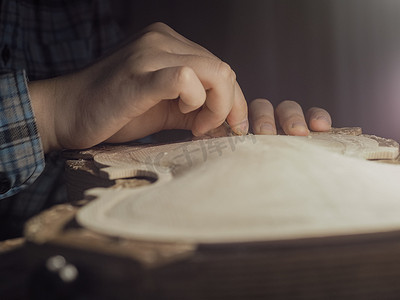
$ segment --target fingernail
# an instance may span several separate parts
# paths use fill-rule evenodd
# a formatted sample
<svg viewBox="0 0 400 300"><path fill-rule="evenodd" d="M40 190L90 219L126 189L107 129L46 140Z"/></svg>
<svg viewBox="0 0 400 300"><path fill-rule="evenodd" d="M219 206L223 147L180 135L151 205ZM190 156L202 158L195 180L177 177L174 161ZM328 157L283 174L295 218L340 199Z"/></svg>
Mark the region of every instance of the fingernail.
<svg viewBox="0 0 400 300"><path fill-rule="evenodd" d="M308 135L309 134L309 130L308 129L304 124L303 122L299 121L297 122L292 123L292 129L296 129L295 130Z"/></svg>
<svg viewBox="0 0 400 300"><path fill-rule="evenodd" d="M318 120L325 121L326 123L330 123L330 119L329 121L328 117L324 116L319 116L315 119Z"/></svg>
<svg viewBox="0 0 400 300"><path fill-rule="evenodd" d="M272 125L268 123L262 123L260 127L260 134L269 135L273 135L274 133L274 129Z"/></svg>
<svg viewBox="0 0 400 300"><path fill-rule="evenodd" d="M247 119L245 120L233 127L232 128L232 129L236 134L241 135L246 135L248 132L249 127L249 123Z"/></svg>

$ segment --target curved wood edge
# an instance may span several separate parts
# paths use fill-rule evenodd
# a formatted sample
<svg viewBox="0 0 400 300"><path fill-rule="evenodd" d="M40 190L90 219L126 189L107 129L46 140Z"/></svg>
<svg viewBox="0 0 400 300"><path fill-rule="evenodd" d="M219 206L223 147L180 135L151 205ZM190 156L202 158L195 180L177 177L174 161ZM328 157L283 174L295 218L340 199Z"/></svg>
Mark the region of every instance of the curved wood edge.
<svg viewBox="0 0 400 300"><path fill-rule="evenodd" d="M75 220L75 216L80 207L89 201L85 200L74 204L63 204L55 206L30 219L26 224L24 234L27 241L37 244L50 244L58 246L78 248L105 254L115 255L136 260L145 267L149 268L158 267L165 264L191 256L196 251L197 245L192 244L174 243L159 243L145 242L111 237L95 233L79 226Z"/></svg>

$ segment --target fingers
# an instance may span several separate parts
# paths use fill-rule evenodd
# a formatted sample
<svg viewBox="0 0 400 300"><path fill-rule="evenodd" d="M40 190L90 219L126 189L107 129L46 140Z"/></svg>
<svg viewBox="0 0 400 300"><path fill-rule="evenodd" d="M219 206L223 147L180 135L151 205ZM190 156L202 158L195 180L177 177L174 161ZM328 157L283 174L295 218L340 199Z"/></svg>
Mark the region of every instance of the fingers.
<svg viewBox="0 0 400 300"><path fill-rule="evenodd" d="M202 135L209 131L218 127L224 122L231 111L234 103L236 88L235 89L236 79L235 75L231 69L226 63L202 58L190 63L194 68L196 73L207 91L207 98L205 104L197 116L193 124L192 133L196 136ZM209 62L208 63L202 63L202 61Z"/></svg>
<svg viewBox="0 0 400 300"><path fill-rule="evenodd" d="M322 108L312 107L307 111L306 118L309 125L309 128L313 131L327 131L331 128L332 122L331 118L328 112Z"/></svg>
<svg viewBox="0 0 400 300"><path fill-rule="evenodd" d="M206 100L201 110L197 115L194 121L192 131L195 136L203 135L210 130L219 127L228 117L228 121L234 131L239 134L246 134L248 129L247 112L247 104L239 86L236 81L236 76L228 64L218 59L193 55L174 55L170 54L168 59L164 59L173 63L190 67L195 73L201 82L206 91Z"/></svg>
<svg viewBox="0 0 400 300"><path fill-rule="evenodd" d="M309 133L307 126L301 106L297 102L287 100L282 102L277 106L276 111L276 116L278 123L286 134L290 135L307 136Z"/></svg>
<svg viewBox="0 0 400 300"><path fill-rule="evenodd" d="M235 89L232 108L227 117L227 121L231 128L235 133L239 135L243 135L247 134L249 129L248 112L247 103L244 96L242 91L238 83L236 81L235 85Z"/></svg>
<svg viewBox="0 0 400 300"><path fill-rule="evenodd" d="M182 113L186 113L194 110L198 108L202 105L201 109L194 119L192 130L193 134L197 136L203 135L209 131L220 126L226 119L230 125L233 131L238 134L246 134L248 130L247 108L247 104L240 88L236 80L236 75L232 70L229 65L222 61L207 50L185 38L166 25L161 23L156 23L146 28L141 38L141 45L154 48L155 44L159 52L151 57L151 63L146 65L145 72L153 72L162 69L179 66L185 66L191 69L198 78L201 83L206 94L205 98L198 97L200 95L191 96L191 90L186 90L187 94L182 93L182 87L178 88L180 90L179 97L183 100L179 102L179 107ZM165 80L159 80L162 82L156 84L157 88L165 87ZM172 99L169 94L167 98L164 94L162 99ZM174 95L177 92L177 88L172 88ZM200 105L200 100L194 100L195 98L204 100ZM153 100L153 105L158 100ZM162 76L163 72L157 74ZM198 94L198 92L192 92Z"/></svg>
<svg viewBox="0 0 400 300"><path fill-rule="evenodd" d="M145 75L141 87L141 93L146 96L140 97L141 101L136 101L136 109L139 115L163 100L179 99L179 108L181 112L185 114L195 110L202 106L204 104L206 97L206 93L202 84L192 69L188 67L168 67L152 72L148 73Z"/></svg>
<svg viewBox="0 0 400 300"><path fill-rule="evenodd" d="M194 135L198 136L220 126L226 119L233 131L239 134L246 134L249 126L247 115L247 107L245 99L236 79L236 75L227 64L221 61L206 49L182 36L168 26L162 23L155 23L144 29L148 33L143 39L150 44L158 44L163 53L152 60L152 64L157 70L157 65L162 68L181 66L187 66L194 72L206 92L206 96L201 95L198 83L192 77L189 71L179 71L188 74L178 75L183 78L187 77L192 79L180 79L176 82L190 82L197 87L193 90L184 90L180 84L172 85L168 91L173 95L180 97L179 108L182 113L191 112L201 107L192 124L192 131ZM276 109L276 121L286 134L293 135L309 135L309 130L302 109L295 101L283 101ZM273 108L270 102L263 99L257 99L250 104L251 125L255 134L277 134ZM324 109L312 108L307 113L307 118L310 129L316 131L325 131L330 129L331 121L329 114ZM168 93L164 93L163 99L173 99ZM166 86L162 79L158 87Z"/></svg>
<svg viewBox="0 0 400 300"><path fill-rule="evenodd" d="M253 132L255 134L273 135L277 133L275 123L274 113L274 109L272 105L268 100L262 99L255 99L250 103L249 108L249 115Z"/></svg>

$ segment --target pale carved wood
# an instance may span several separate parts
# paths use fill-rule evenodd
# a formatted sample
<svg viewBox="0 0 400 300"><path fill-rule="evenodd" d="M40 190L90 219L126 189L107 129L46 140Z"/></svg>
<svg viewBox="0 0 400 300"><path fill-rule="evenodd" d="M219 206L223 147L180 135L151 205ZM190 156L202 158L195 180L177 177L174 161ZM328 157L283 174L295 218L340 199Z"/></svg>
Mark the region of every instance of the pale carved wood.
<svg viewBox="0 0 400 300"><path fill-rule="evenodd" d="M67 178L74 202L52 208L31 220L26 226L27 252L41 259L54 255L62 255L88 272L91 282L102 282L87 290L96 299L109 298L130 299L337 299L374 299L383 297L387 299L398 299L400 292L396 279L400 276L400 262L398 254L400 226L384 232L377 232L376 228L352 234L322 236L311 238L280 238L268 241L198 244L194 242L166 242L131 237L126 238L100 231L96 231L80 226L76 221L76 213L88 204L93 203L94 197L88 195L82 201L84 190L103 185L111 199L121 191L138 186L149 185L149 190L156 188L159 182L147 177L110 179L107 169L111 167L103 160L105 151L114 159L120 153L140 151L154 145L103 145L84 151L67 153ZM175 168L170 174L168 185L179 177L194 172L195 168ZM333 134L361 135L360 128L332 129ZM398 159L388 159L396 154L394 149L387 149L379 153L386 153L382 162L399 163ZM397 148L396 142L377 139L380 147ZM148 175L158 175L162 168L144 169ZM140 158L135 161L135 166L141 166L150 160ZM161 167L165 167L165 158L169 157L163 155ZM356 215L352 207L346 207ZM155 154L154 149L147 152Z"/></svg>
<svg viewBox="0 0 400 300"><path fill-rule="evenodd" d="M392 184L393 177L400 177L399 169L365 162L364 160L394 160L399 154L398 144L394 141L368 135L354 134L342 134L338 131L331 133L320 133L304 137L274 136L232 136L147 147L117 148L95 154L93 158L100 177L112 180L134 177L152 178L155 182L151 185L135 189L124 188L116 191L102 189L89 191L90 195L99 199L78 213L78 221L85 226L99 232L122 237L166 242L205 243L259 241L283 238L299 238L339 234L350 233L354 234L371 230L388 230L400 225L395 215L389 215L374 206L372 199L382 194L391 205L393 200L400 192L397 184ZM352 200L357 201L352 208L369 216L364 218L354 218L343 209ZM356 191L351 187L372 181L379 182L376 186L369 184ZM330 212L329 206L340 212L336 215ZM334 221L336 217L345 219L342 223ZM301 201L315 202L305 205ZM333 188L329 182L337 182ZM354 133L349 128L346 133ZM368 205L363 204L363 197ZM381 218L387 221L382 224ZM330 203L321 205L325 201Z"/></svg>

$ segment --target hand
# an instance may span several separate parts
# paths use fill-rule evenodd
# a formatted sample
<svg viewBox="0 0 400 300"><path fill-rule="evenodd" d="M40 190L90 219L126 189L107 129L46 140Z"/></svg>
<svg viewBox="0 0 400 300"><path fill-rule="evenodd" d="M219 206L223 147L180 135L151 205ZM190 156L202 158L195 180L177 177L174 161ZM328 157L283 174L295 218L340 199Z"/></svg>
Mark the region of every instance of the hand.
<svg viewBox="0 0 400 300"><path fill-rule="evenodd" d="M247 105L234 73L228 65L200 46L188 40L164 24L157 23L147 27L140 36L109 56L90 66L76 73L47 80L32 82L29 85L30 96L45 152L54 149L77 149L90 147L103 141L114 142L124 142L142 137L164 129L191 129L194 135L201 135L227 121L236 133L245 134L248 130Z"/></svg>
<svg viewBox="0 0 400 300"><path fill-rule="evenodd" d="M305 136L309 134L309 129L313 131L328 131L331 127L332 122L329 113L323 109L314 107L308 110L305 117L299 104L293 101L282 101L277 107L274 115L274 109L271 103L265 99L255 99L250 103L249 112L251 126L254 134L261 134L270 135L277 134L276 123L287 135L296 135Z"/></svg>

